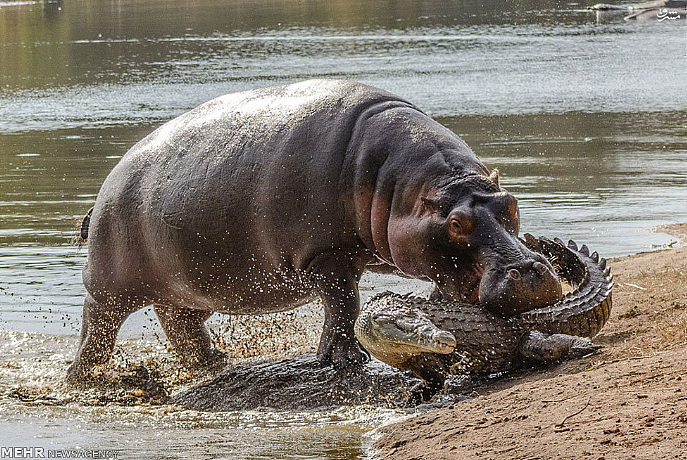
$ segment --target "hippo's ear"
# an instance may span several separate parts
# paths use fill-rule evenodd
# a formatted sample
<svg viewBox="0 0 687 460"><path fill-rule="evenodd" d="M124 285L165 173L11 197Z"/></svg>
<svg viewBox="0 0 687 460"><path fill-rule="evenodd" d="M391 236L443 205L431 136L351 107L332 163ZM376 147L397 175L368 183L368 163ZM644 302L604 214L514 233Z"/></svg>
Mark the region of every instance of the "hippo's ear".
<svg viewBox="0 0 687 460"><path fill-rule="evenodd" d="M435 213L439 213L439 205L438 200L426 197L421 197L421 202L420 215L430 214Z"/></svg>
<svg viewBox="0 0 687 460"><path fill-rule="evenodd" d="M496 168L494 168L491 172L489 176L489 179L498 187L500 187L499 182L500 175L499 174L499 170Z"/></svg>

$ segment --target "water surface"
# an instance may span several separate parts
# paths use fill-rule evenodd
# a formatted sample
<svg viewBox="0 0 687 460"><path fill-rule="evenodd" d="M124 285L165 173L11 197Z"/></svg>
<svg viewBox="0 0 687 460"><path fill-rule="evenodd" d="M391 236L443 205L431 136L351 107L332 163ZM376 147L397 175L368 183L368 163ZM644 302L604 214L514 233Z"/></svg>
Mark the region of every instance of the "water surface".
<svg viewBox="0 0 687 460"><path fill-rule="evenodd" d="M505 186L519 198L523 231L579 240L609 257L674 245L674 238L650 230L658 225L687 220L687 23L674 21L625 22L620 15L599 16L583 9L588 3L544 1L390 1L204 0L178 4L153 0L37 2L0 0L0 370L0 432L5 442L63 447L120 447L132 458L170 458L185 454L200 458L364 458L369 440L366 433L396 413L359 408L323 413L239 413L212 415L161 407L97 406L71 394L58 383L75 350L83 292L79 273L86 252L72 244L77 222L91 206L105 176L129 147L162 123L207 100L228 92L313 78L350 78L401 94L464 138L490 168L500 168ZM151 312L140 312L125 323L116 363L156 356L171 360ZM385 287L405 292L422 288L421 284L370 276L365 279L365 297ZM302 330L302 340L275 345L270 351L286 354L313 348L317 335L316 327ZM317 305L300 312L264 321L310 324L320 320ZM55 404L23 402L16 389L56 398ZM229 337L228 330L226 319L213 318L215 332Z"/></svg>

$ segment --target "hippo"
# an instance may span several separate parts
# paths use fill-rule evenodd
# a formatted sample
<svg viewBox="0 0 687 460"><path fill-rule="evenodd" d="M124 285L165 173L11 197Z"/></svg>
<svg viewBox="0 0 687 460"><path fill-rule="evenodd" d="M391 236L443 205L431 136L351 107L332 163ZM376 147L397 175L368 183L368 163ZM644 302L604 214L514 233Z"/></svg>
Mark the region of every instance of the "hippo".
<svg viewBox="0 0 687 460"><path fill-rule="evenodd" d="M211 367L223 362L224 355L214 348L204 323L213 312L241 315L255 315L292 309L319 297L324 305L324 325L317 353L319 363L339 369L357 367L368 359L355 338L354 323L359 311L358 281L368 266L384 271L390 266L407 276L433 281L444 298L478 303L505 316L558 301L561 295L561 283L546 258L526 248L517 238L520 218L516 199L500 186L498 170L489 171L463 140L409 102L386 91L355 82L336 80L311 80L289 85L257 89L218 97L162 125L130 149L106 178L80 232L87 239L88 253L82 275L86 292L80 343L67 380L78 381L109 360L122 322L133 312L151 304L176 354L190 367Z"/></svg>

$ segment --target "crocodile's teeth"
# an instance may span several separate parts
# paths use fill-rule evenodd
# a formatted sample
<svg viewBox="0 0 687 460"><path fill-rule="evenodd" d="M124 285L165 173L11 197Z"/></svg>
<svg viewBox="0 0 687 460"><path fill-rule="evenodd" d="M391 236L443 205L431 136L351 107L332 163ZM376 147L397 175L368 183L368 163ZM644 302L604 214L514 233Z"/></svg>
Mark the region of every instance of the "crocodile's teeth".
<svg viewBox="0 0 687 460"><path fill-rule="evenodd" d="M568 248L569 248L575 251L578 251L578 247L576 243L572 240L569 240L568 244Z"/></svg>

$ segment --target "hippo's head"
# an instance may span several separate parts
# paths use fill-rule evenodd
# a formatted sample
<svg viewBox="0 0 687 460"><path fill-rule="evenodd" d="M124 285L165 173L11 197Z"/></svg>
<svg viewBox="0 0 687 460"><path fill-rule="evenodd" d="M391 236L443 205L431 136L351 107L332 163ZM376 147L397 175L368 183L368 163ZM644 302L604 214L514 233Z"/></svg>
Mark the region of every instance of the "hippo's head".
<svg viewBox="0 0 687 460"><path fill-rule="evenodd" d="M516 198L500 187L498 171L494 170L489 176L475 173L459 175L420 193L412 214L390 226L390 235L395 234L396 238L390 238L391 253L396 267L413 276L423 276L435 282L442 295L448 299L480 303L492 312L505 316L555 303L562 297L561 283L549 261L541 255L528 249L518 240L519 224L519 212Z"/></svg>

